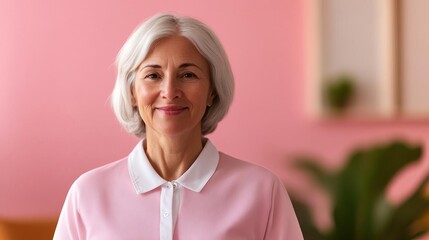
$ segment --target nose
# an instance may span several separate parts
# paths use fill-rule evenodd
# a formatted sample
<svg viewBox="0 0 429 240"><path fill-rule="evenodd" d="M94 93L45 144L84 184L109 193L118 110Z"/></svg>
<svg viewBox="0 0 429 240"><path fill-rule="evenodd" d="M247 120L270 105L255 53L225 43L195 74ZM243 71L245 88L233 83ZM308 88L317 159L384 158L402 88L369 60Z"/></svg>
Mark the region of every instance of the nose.
<svg viewBox="0 0 429 240"><path fill-rule="evenodd" d="M161 85L161 97L170 101L171 101L182 96L182 92L178 82L176 78L175 77L167 76L163 79L163 81Z"/></svg>

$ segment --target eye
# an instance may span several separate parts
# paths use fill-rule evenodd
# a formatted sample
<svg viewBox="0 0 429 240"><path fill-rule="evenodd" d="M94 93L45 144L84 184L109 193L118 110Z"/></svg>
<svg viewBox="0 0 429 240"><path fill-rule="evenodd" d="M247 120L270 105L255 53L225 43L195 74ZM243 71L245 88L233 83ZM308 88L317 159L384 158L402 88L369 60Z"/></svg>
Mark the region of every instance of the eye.
<svg viewBox="0 0 429 240"><path fill-rule="evenodd" d="M182 78L197 78L197 77L194 73L190 72L185 72L187 73L182 74Z"/></svg>
<svg viewBox="0 0 429 240"><path fill-rule="evenodd" d="M156 79L160 78L160 75L156 73L151 73L149 74L148 74L143 78L147 79L145 78L152 79Z"/></svg>

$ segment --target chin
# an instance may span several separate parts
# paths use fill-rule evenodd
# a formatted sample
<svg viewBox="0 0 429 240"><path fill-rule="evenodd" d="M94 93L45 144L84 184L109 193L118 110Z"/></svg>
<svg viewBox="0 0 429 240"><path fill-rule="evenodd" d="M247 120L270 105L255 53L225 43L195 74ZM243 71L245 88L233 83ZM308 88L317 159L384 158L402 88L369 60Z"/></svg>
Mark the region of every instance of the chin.
<svg viewBox="0 0 429 240"><path fill-rule="evenodd" d="M194 134L201 135L201 127L197 128L185 128L182 126L169 126L167 127L159 128L156 132L160 133L161 135L175 137L175 136L179 136L185 134Z"/></svg>

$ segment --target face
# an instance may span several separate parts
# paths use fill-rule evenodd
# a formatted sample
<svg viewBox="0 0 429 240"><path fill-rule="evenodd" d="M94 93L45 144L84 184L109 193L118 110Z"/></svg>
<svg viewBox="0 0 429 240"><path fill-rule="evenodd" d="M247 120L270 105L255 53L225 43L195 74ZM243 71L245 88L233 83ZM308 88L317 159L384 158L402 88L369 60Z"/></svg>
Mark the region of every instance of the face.
<svg viewBox="0 0 429 240"><path fill-rule="evenodd" d="M208 63L189 40L183 37L175 36L159 40L155 43L147 56L138 68L132 91L133 97L133 104L138 107L139 113L145 124L147 134L155 133L163 135L192 134L201 134L201 120L207 108L213 102L213 96L210 84L210 76Z"/></svg>

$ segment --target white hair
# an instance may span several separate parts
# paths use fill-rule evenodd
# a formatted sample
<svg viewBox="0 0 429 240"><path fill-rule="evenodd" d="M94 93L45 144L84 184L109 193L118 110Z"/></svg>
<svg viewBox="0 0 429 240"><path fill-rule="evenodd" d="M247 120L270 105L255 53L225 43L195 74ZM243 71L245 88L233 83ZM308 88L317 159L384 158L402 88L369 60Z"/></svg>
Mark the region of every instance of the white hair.
<svg viewBox="0 0 429 240"><path fill-rule="evenodd" d="M145 125L139 114L137 107L133 106L131 90L134 84L137 69L140 64L146 57L154 43L160 39L175 36L182 36L188 39L208 62L210 67L210 77L211 85L215 93L215 97L211 106L207 108L202 120L202 134L205 135L214 131L219 123L227 113L232 102L234 90L234 80L230 65L226 54L220 42L216 36L205 24L195 19L187 17L180 17L169 14L160 14L152 17L144 22L133 32L119 52L116 60L117 70L117 76L111 99L112 106L115 114L121 124L128 132L140 137L145 136Z"/></svg>

